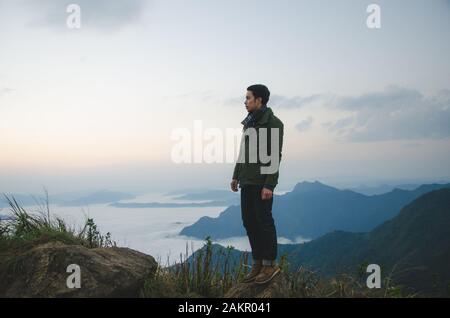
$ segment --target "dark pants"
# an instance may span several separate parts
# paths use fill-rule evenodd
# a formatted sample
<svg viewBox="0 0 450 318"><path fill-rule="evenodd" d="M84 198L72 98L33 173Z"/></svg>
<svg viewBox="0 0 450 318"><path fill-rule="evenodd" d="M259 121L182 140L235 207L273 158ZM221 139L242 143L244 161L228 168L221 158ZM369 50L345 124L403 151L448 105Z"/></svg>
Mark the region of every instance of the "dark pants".
<svg viewBox="0 0 450 318"><path fill-rule="evenodd" d="M241 185L241 208L243 224L246 229L252 251L252 256L254 260L275 260L277 255L277 236L272 211L273 197L268 200L262 200L261 193L263 185Z"/></svg>

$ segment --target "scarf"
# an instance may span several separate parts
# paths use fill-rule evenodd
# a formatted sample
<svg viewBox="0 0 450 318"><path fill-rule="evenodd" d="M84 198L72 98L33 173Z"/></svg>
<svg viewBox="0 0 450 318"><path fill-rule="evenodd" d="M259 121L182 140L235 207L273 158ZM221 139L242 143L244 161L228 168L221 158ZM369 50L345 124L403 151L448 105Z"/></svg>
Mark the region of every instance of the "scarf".
<svg viewBox="0 0 450 318"><path fill-rule="evenodd" d="M261 108L253 112L248 113L247 117L240 123L243 125L244 125L244 130L248 128L249 127L254 127L254 126L256 122L264 113L267 109L267 105L262 105Z"/></svg>

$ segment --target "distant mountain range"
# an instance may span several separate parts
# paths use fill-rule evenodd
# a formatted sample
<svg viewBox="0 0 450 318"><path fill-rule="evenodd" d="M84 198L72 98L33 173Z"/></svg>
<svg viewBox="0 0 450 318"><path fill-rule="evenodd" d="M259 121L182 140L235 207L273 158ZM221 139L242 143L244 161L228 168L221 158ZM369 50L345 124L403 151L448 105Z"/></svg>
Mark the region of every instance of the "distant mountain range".
<svg viewBox="0 0 450 318"><path fill-rule="evenodd" d="M377 264L381 266L382 277L386 278L390 275L395 283L426 295L450 296L450 188L443 188L425 193L403 207L397 216L381 224L371 231L366 233L356 233L340 231L331 232L307 243L297 244L279 245L278 256L285 254L293 271L302 266L326 276L331 276L341 273L350 273L355 274L369 264ZM243 255L234 250L231 263L236 264L238 259ZM226 249L218 245L214 245L214 252L224 254Z"/></svg>
<svg viewBox="0 0 450 318"><path fill-rule="evenodd" d="M419 184L397 184L393 185L389 184L381 184L383 185L371 186L366 186L362 185L355 187L346 188L346 189L363 194L368 195L374 195L386 193L396 188L406 190L412 190L421 185Z"/></svg>
<svg viewBox="0 0 450 318"><path fill-rule="evenodd" d="M189 202L185 203L163 202L146 202L148 203L132 202L125 203L123 202L115 202L108 205L121 208L181 208L204 207L223 207L228 205L230 203L227 201L208 201L206 202Z"/></svg>
<svg viewBox="0 0 450 318"><path fill-rule="evenodd" d="M0 215L0 221L5 220L10 220L13 218L11 216L5 215Z"/></svg>
<svg viewBox="0 0 450 318"><path fill-rule="evenodd" d="M181 202L116 202L109 204L114 207L137 208L181 208L204 207L223 207L239 203L239 197L237 194L230 191L222 190L191 190L191 192L182 194L177 191L168 193L165 195L171 197L172 200Z"/></svg>
<svg viewBox="0 0 450 318"><path fill-rule="evenodd" d="M133 194L107 190L102 190L89 193L65 193L53 195L49 194L49 204L57 204L61 206L79 206L91 204L97 204L108 203L123 200L128 200L137 197ZM10 198L14 197L21 206L25 206L36 205L45 203L45 198L42 194L38 195L28 194L30 195L11 193L13 194L7 194ZM3 194L0 197L0 208L5 207L9 207L9 205Z"/></svg>
<svg viewBox="0 0 450 318"><path fill-rule="evenodd" d="M196 192L188 193L184 194L173 197L174 200L186 200L191 201L202 200L225 201L230 203L228 204L235 204L239 203L240 198L238 194L227 190L209 190L207 191Z"/></svg>
<svg viewBox="0 0 450 318"><path fill-rule="evenodd" d="M61 200L58 204L64 206L75 206L91 204L100 204L107 203L115 201L123 200L127 200L135 198L135 195L119 192L104 190L103 191L99 191L86 196L85 196L72 200L65 201Z"/></svg>
<svg viewBox="0 0 450 318"><path fill-rule="evenodd" d="M275 220L278 236L294 240L298 237L313 239L333 231L368 232L383 222L397 215L401 208L423 194L440 188L450 188L450 183L444 184L424 184L412 190L405 190L396 188L389 192L382 194L369 196L349 190L341 190L316 181L311 183L305 181L297 184L292 191L283 195L275 196L272 212ZM232 205L223 211L217 218L203 217L193 224L182 229L180 235L188 236L203 239L207 236L217 239L246 235L242 222L240 205Z"/></svg>

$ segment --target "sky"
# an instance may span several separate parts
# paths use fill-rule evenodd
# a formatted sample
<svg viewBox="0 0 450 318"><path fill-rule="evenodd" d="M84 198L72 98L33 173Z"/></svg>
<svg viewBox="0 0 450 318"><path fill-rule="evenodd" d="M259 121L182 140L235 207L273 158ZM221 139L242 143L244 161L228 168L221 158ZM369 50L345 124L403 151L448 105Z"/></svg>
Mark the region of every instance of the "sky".
<svg viewBox="0 0 450 318"><path fill-rule="evenodd" d="M386 182L431 182L450 179L450 8L450 1L438 0L429 1L297 0L266 1L164 0L100 0L94 1L0 0L0 192L40 192L44 186L52 193L90 189L106 189L128 191L167 191L182 188L228 188L233 169L232 162L204 163L174 163L171 156L174 145L173 132L181 128L193 131L195 121L200 121L205 129L241 129L240 121L246 116L244 101L247 86L264 83L271 91L269 105L286 126L278 189L289 189L298 182L318 180L334 186L353 186ZM77 4L81 10L81 28L69 28L66 22L71 13L66 12L68 4ZM379 4L381 28L367 27L367 7L373 3Z"/></svg>

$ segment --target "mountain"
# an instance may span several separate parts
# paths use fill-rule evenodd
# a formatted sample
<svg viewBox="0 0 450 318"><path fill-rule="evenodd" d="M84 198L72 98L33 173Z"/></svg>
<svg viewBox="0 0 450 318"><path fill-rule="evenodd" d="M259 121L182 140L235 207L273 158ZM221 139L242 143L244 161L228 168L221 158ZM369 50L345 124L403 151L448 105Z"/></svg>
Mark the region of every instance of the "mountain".
<svg viewBox="0 0 450 318"><path fill-rule="evenodd" d="M395 189L387 193L369 196L349 190L343 190L332 187L319 182L308 182L304 181L296 185L292 191L274 198L273 211L278 237L285 237L293 240L299 236L312 239L334 231L363 232L368 232L383 222L397 215L401 208L424 193L437 189L450 187L450 183L444 184L424 184L413 190ZM183 229L179 234L202 239L209 235L214 239L219 239L236 236L245 236L246 233L242 223L240 206L232 205L222 212L217 218L205 217L200 218L197 222Z"/></svg>
<svg viewBox="0 0 450 318"><path fill-rule="evenodd" d="M170 194L166 194L166 196L171 196L173 200L181 202L114 202L109 205L116 207L137 208L181 208L204 207L223 207L231 204L235 204L239 202L239 196L235 193L223 190L214 190L202 191L199 190L187 193L182 195L177 192ZM187 202L182 202L183 201L189 201Z"/></svg>
<svg viewBox="0 0 450 318"><path fill-rule="evenodd" d="M226 201L230 204L234 204L239 203L240 198L238 194L230 191L224 190L207 190L209 191L194 192L181 195L173 197L174 200L178 200L201 201Z"/></svg>
<svg viewBox="0 0 450 318"><path fill-rule="evenodd" d="M31 195L27 195L15 193L13 194L7 194L9 195L17 200L23 206L37 205L36 204L36 200L38 200L39 202L40 197L35 195L29 194ZM6 194L1 194L0 197L0 208L5 208L9 207L9 206L8 202L4 196Z"/></svg>
<svg viewBox="0 0 450 318"><path fill-rule="evenodd" d="M77 206L89 204L107 203L121 200L132 199L136 197L135 195L131 194L106 190L93 191L89 190L85 190L83 191L71 192L56 194L49 194L48 199L50 204L57 204L61 206ZM14 197L21 206L32 206L45 204L46 200L45 194L29 194L11 193L7 196ZM0 195L0 208L9 207L9 204L4 195Z"/></svg>
<svg viewBox="0 0 450 318"><path fill-rule="evenodd" d="M424 292L431 293L437 291L450 293L450 258L450 189L441 189L426 193L404 207L396 217L385 222L368 233L357 233L333 232L311 242L291 247L290 256L293 266L307 266L326 274L334 274L339 271L353 270L363 263L369 264L373 263L378 264L385 269L385 275L391 270L396 281Z"/></svg>
<svg viewBox="0 0 450 318"><path fill-rule="evenodd" d="M102 190L76 199L64 201L57 203L62 206L77 206L91 204L99 204L112 202L116 201L132 199L136 196L131 194L125 193L106 190Z"/></svg>
<svg viewBox="0 0 450 318"><path fill-rule="evenodd" d="M240 206L232 205L224 210L219 216L218 218L213 218L206 216L202 217L192 225L183 228L179 234L182 235L203 239L209 236L213 237L215 239L246 235L245 230L242 224L242 220L240 217Z"/></svg>
<svg viewBox="0 0 450 318"><path fill-rule="evenodd" d="M208 201L206 202L188 202L184 203L164 202L148 202L144 203L138 202L115 202L108 205L121 208L178 208L182 208L205 207L223 207L230 203L227 201Z"/></svg>
<svg viewBox="0 0 450 318"><path fill-rule="evenodd" d="M412 190L421 185L419 184L398 184L394 185L390 184L382 184L380 185L375 186L371 186L359 185L361 186L346 188L349 190L363 194L368 195L373 195L386 193L393 190L395 188L397 188L407 190Z"/></svg>
<svg viewBox="0 0 450 318"><path fill-rule="evenodd" d="M450 296L450 188L444 188L426 193L404 206L396 217L381 224L371 231L366 233L356 233L340 231L334 231L309 242L301 244L288 244L279 245L278 256L286 254L292 270L296 270L301 266L312 270L324 276L334 276L339 273L356 274L360 270L362 265L375 264L380 265L382 272L382 278L387 278L390 274L395 283L403 286L425 295ZM232 255L235 261L242 256L236 253Z"/></svg>

